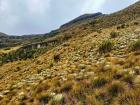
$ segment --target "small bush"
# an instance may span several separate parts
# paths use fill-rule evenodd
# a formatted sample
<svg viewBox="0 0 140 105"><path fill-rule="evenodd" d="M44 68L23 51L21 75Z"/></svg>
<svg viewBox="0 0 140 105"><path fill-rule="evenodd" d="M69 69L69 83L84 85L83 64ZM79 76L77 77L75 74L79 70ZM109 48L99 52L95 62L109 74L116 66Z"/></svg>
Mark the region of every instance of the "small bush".
<svg viewBox="0 0 140 105"><path fill-rule="evenodd" d="M49 95L45 93L43 93L39 95L38 94L37 98L39 101L41 105L44 105L48 103L50 99L51 99Z"/></svg>
<svg viewBox="0 0 140 105"><path fill-rule="evenodd" d="M108 82L107 79L102 77L103 78L99 77L101 78L94 79L90 82L92 82L92 87L98 88L103 86Z"/></svg>
<svg viewBox="0 0 140 105"><path fill-rule="evenodd" d="M85 89L82 84L78 83L77 84L73 84L75 85L73 86L71 92L78 101L84 102L86 99L86 94Z"/></svg>
<svg viewBox="0 0 140 105"><path fill-rule="evenodd" d="M124 24L120 24L122 25L117 26L117 30L122 29L123 29L128 25Z"/></svg>
<svg viewBox="0 0 140 105"><path fill-rule="evenodd" d="M110 34L111 39L112 38L116 38L119 34L118 32L112 31Z"/></svg>
<svg viewBox="0 0 140 105"><path fill-rule="evenodd" d="M47 84L49 83L41 83L43 84L39 84L37 88L36 86L35 93L38 94L42 92L42 91L46 91L51 87Z"/></svg>
<svg viewBox="0 0 140 105"><path fill-rule="evenodd" d="M130 48L131 51L136 51L140 50L140 39L136 41L131 43L129 48Z"/></svg>
<svg viewBox="0 0 140 105"><path fill-rule="evenodd" d="M90 22L89 21L89 25L93 27L96 25L97 21L95 20Z"/></svg>
<svg viewBox="0 0 140 105"><path fill-rule="evenodd" d="M122 29L126 27L125 23L124 25L123 23L121 26Z"/></svg>
<svg viewBox="0 0 140 105"><path fill-rule="evenodd" d="M118 101L117 104L118 105L140 105L140 91L138 90L131 90L133 91L129 91L128 93L123 94L119 97L117 101Z"/></svg>
<svg viewBox="0 0 140 105"><path fill-rule="evenodd" d="M102 53L106 53L111 51L113 47L114 44L113 43L111 40L104 40L99 46L99 52Z"/></svg>
<svg viewBox="0 0 140 105"><path fill-rule="evenodd" d="M97 33L101 34L99 33L102 33L102 31L103 30L99 29L98 28Z"/></svg>
<svg viewBox="0 0 140 105"><path fill-rule="evenodd" d="M71 82L66 82L68 83L64 83L61 88L60 91L63 92L68 92L72 89L73 83Z"/></svg>
<svg viewBox="0 0 140 105"><path fill-rule="evenodd" d="M112 96L116 96L120 93L124 92L125 88L124 90L124 85L119 81L114 81L109 85L108 90L109 94Z"/></svg>
<svg viewBox="0 0 140 105"><path fill-rule="evenodd" d="M134 25L139 25L139 22L134 22Z"/></svg>
<svg viewBox="0 0 140 105"><path fill-rule="evenodd" d="M67 40L73 37L72 36L71 34L66 34L65 36L64 34L63 40Z"/></svg>
<svg viewBox="0 0 140 105"><path fill-rule="evenodd" d="M86 104L84 105L104 105L102 101L101 103L96 97L97 96L91 95L87 95L86 98Z"/></svg>
<svg viewBox="0 0 140 105"><path fill-rule="evenodd" d="M119 26L117 26L117 30L121 29L121 27Z"/></svg>
<svg viewBox="0 0 140 105"><path fill-rule="evenodd" d="M55 56L53 57L55 62L58 62L60 59L60 55L59 54L55 54L57 55L53 55Z"/></svg>
<svg viewBox="0 0 140 105"><path fill-rule="evenodd" d="M120 72L118 72L114 74L113 77L114 79L118 79L122 78L124 74Z"/></svg>
<svg viewBox="0 0 140 105"><path fill-rule="evenodd" d="M123 81L124 81L130 85L132 85L130 86L134 85L133 80L134 82L134 77L131 75L126 75L125 77L124 75Z"/></svg>

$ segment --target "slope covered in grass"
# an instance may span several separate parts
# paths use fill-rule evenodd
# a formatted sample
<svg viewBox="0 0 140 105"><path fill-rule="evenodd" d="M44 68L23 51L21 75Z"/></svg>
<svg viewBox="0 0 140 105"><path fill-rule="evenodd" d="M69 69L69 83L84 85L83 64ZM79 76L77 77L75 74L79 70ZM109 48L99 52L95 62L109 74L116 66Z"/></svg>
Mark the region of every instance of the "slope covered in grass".
<svg viewBox="0 0 140 105"><path fill-rule="evenodd" d="M137 6L135 14L137 14L135 18L131 20L127 19L125 21L118 24L113 22L115 25L110 25L98 30L92 30L91 24L79 26L83 28L79 28L78 26L69 27L67 31L61 30L64 33L54 37L54 39L61 38L59 39L62 43L58 44L40 55L31 59L24 59L11 62L4 64L0 67L0 105L60 105L139 105L140 101L140 47L139 49L140 41L139 42L140 34L140 17L138 16L139 10L139 1L138 3L126 9L122 12L118 12L118 17L121 13L121 15L129 15L124 12L130 10ZM65 38L71 31L71 35L75 35L66 40ZM116 21L120 21L120 18L115 17ZM96 24L97 28L101 24ZM108 17L103 17L108 20ZM102 21L97 20L102 23ZM87 28L85 30L82 29Z"/></svg>

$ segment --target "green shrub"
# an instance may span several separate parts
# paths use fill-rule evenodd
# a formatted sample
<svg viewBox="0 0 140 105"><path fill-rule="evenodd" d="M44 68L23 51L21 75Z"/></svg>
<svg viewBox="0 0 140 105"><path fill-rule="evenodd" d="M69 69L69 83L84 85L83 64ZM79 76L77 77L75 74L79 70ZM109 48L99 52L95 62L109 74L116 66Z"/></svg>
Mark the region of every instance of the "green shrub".
<svg viewBox="0 0 140 105"><path fill-rule="evenodd" d="M136 51L140 50L140 39L139 39L136 41L131 43L129 47L131 51Z"/></svg>
<svg viewBox="0 0 140 105"><path fill-rule="evenodd" d="M102 53L106 53L111 51L114 45L114 43L110 40L104 40L99 46L99 52Z"/></svg>
<svg viewBox="0 0 140 105"><path fill-rule="evenodd" d="M118 32L112 31L110 34L111 39L112 38L116 38L119 34Z"/></svg>
<svg viewBox="0 0 140 105"><path fill-rule="evenodd" d="M11 52L7 54L6 54L0 58L1 63L3 64L4 63L11 62L19 60L25 60L29 58L33 58L36 51L37 50L26 50L28 51L19 50L21 51Z"/></svg>

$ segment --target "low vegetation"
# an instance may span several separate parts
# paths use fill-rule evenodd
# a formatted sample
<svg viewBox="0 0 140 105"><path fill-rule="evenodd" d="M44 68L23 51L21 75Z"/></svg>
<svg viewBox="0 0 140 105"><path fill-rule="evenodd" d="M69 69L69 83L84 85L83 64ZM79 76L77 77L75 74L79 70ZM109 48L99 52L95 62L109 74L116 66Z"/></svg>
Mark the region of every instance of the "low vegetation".
<svg viewBox="0 0 140 105"><path fill-rule="evenodd" d="M102 53L106 53L111 51L114 45L115 44L111 41L113 40L108 40L110 39L106 40L103 40L101 44L99 46L99 52Z"/></svg>
<svg viewBox="0 0 140 105"><path fill-rule="evenodd" d="M140 49L140 39L139 39L136 41L132 42L130 46L130 50L135 51L139 51Z"/></svg>
<svg viewBox="0 0 140 105"><path fill-rule="evenodd" d="M140 51L139 30L139 24L134 23L139 15L139 5L135 5L132 9L125 9L123 13L123 11L108 16L104 16L97 19L95 23L94 19L90 19L83 24L79 23L74 25L70 27L61 28L60 31L52 31L51 34L52 37L47 39L47 43L40 42L41 44L46 46L40 46L40 44L38 48L30 45L36 45L36 43L32 44L28 43L27 46L23 46L21 51L20 49L9 51L11 49L5 49L5 53L0 53L0 61L2 65L0 65L0 105L68 105L134 105L140 105L140 56L139 49ZM39 41L43 38L39 39L35 37L34 41ZM134 10L135 15L131 15ZM135 20L131 22L132 18ZM45 40L45 36L43 37Z"/></svg>
<svg viewBox="0 0 140 105"><path fill-rule="evenodd" d="M119 33L114 31L113 30L110 34L111 39L112 38L115 38L119 36Z"/></svg>

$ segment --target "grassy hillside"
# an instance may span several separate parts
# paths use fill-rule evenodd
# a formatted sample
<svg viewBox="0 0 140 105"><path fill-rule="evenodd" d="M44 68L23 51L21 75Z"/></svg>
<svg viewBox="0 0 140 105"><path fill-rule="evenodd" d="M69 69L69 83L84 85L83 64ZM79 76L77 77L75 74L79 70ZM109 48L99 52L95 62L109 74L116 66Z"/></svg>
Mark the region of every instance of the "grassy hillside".
<svg viewBox="0 0 140 105"><path fill-rule="evenodd" d="M140 6L140 2L137 3L123 10L116 13L101 17L95 20L91 19L71 26L59 29L59 32L53 33L54 36L50 38L46 38L43 42L33 43L26 45L21 46L18 50L12 51L11 50L10 54L15 56L19 59L11 58L9 59L14 60L0 66L0 105L67 105L140 105L140 38L140 18L139 14ZM19 50L20 48L21 54L27 54L26 59L21 59L18 55ZM37 56L29 57L30 53L35 50ZM32 47L40 44L44 45L45 42L45 47ZM40 52L45 51L42 53Z"/></svg>

